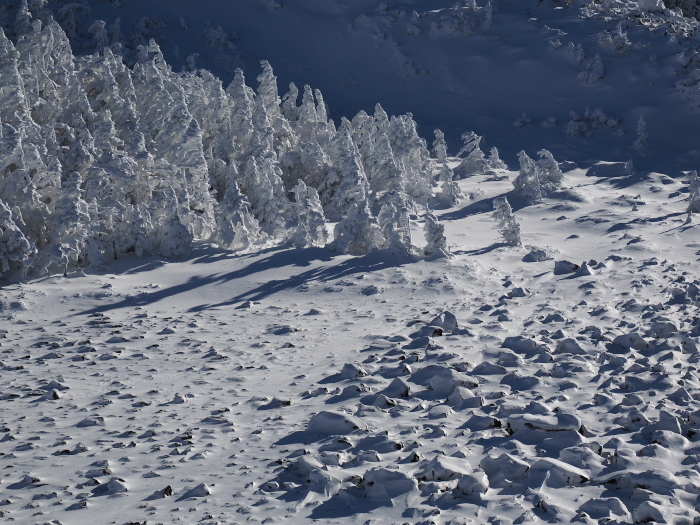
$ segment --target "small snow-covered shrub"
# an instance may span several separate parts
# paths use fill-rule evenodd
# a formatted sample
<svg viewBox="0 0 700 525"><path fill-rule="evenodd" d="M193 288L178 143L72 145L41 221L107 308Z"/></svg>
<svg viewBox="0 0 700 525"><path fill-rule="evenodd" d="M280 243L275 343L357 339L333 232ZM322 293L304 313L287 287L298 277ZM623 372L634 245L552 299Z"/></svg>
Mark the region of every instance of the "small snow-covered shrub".
<svg viewBox="0 0 700 525"><path fill-rule="evenodd" d="M593 59L588 62L585 70L579 73L578 80L584 84L589 85L593 85L604 78L604 69L600 55L596 54Z"/></svg>
<svg viewBox="0 0 700 525"><path fill-rule="evenodd" d="M534 202L539 202L544 196L557 190L562 186L563 178L563 174L557 162L549 150L541 150L538 154L540 159L536 161L532 159L523 151L519 152L520 172L518 176L513 182L515 191L527 197Z"/></svg>
<svg viewBox="0 0 700 525"><path fill-rule="evenodd" d="M518 128L522 128L528 126L532 124L532 121L530 117L525 113L523 113L520 118L516 119L513 123L513 127Z"/></svg>
<svg viewBox="0 0 700 525"><path fill-rule="evenodd" d="M637 136L633 144L633 148L638 151L645 151L651 148L649 144L647 140L648 136L646 129L646 123L644 118L641 114L637 126Z"/></svg>
<svg viewBox="0 0 700 525"><path fill-rule="evenodd" d="M479 173L483 173L489 166L483 152L480 147L482 137L473 132L464 132L461 137L464 144L456 157L461 158L465 156L456 169L456 173L463 177L467 177Z"/></svg>
<svg viewBox="0 0 700 525"><path fill-rule="evenodd" d="M450 253L444 232L444 225L440 224L437 218L431 213L426 213L425 218L424 234L427 243L424 249L424 253L429 256L433 255L442 256L448 256Z"/></svg>

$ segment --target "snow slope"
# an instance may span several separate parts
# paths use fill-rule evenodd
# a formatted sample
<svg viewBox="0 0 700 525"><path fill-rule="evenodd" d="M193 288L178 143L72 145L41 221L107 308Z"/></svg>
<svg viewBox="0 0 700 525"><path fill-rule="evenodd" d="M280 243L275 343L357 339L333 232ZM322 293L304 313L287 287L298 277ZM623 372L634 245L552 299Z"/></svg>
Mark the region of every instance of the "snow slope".
<svg viewBox="0 0 700 525"><path fill-rule="evenodd" d="M55 276L2 289L3 314L0 463L3 519L23 523L222 523L260 522L485 523L598 521L692 523L698 509L698 333L697 225L686 222L683 183L660 173L626 174L622 165L600 163L590 170L567 170L564 184L578 193L578 200L551 200L516 210L526 248L502 245L489 209L492 198L511 192L511 182L481 175L459 182L475 199L440 213L455 253L453 259L423 260L393 258L378 252L361 257L335 256L323 249L276 249L238 257L204 245L186 260L121 259L108 272ZM585 267L561 273L566 260ZM539 249L541 262L527 262Z"/></svg>
<svg viewBox="0 0 700 525"><path fill-rule="evenodd" d="M258 72L258 59L270 59L280 79L319 86L337 116L381 103L391 112L412 111L426 132L437 126L449 133L454 150L459 132L472 128L502 150L513 168L517 151L552 150L563 172L562 186L532 203L512 190L518 171L488 171L457 181L465 200L436 210L454 255L443 258L397 256L381 249L362 256L339 255L324 248L274 246L238 255L198 241L191 255L178 259L121 255L104 266L3 285L0 298L0 519L21 524L166 523L540 523L700 523L700 438L698 216L688 211L698 117L692 113L696 76L694 21L640 10L637 1L616 1L606 13L578 1L568 8L549 2L496 2L490 28L482 1L476 9L419 1L383 6L373 2L241 2L149 2L150 14L168 22L148 25L171 60L186 64L188 54L225 77L239 63ZM494 199L505 196L513 207L523 246L505 243L492 216ZM125 0L93 3L91 14L131 27L144 6ZM231 36L212 51L200 36L211 20ZM589 85L595 74L577 78L598 53L606 76ZM646 120L649 148L633 149L640 114ZM422 245L423 214L411 216L412 243ZM87 18L76 31L76 46L87 52ZM442 34L460 19L459 35ZM579 42L588 58L576 64ZM46 5L58 13L61 1Z"/></svg>

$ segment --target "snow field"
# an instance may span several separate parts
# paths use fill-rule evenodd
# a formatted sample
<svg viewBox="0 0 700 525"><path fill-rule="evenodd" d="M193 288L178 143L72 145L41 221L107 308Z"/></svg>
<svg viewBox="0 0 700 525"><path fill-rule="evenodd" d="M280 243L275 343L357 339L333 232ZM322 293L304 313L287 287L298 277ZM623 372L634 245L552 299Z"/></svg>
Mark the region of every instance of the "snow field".
<svg viewBox="0 0 700 525"><path fill-rule="evenodd" d="M481 175L459 181L461 190L475 199L439 212L449 238L459 238L458 231L482 231L448 258L429 261L387 257L379 252L360 257L339 256L322 249L275 249L237 257L204 245L183 261L120 259L109 273L53 277L4 288L1 299L8 324L2 342L2 393L4 517L27 523L73 523L141 521L222 523L299 521L444 523L550 521L693 522L700 483L695 460L697 436L697 287L691 267L697 257L693 222L686 225L684 183L661 174L604 176L624 172L622 164L602 163L596 168L564 170L564 186L578 191L579 201L548 199L514 212L522 226L523 248L502 243L488 203L505 192L516 203L509 181ZM538 263L522 261L538 250L546 253Z"/></svg>

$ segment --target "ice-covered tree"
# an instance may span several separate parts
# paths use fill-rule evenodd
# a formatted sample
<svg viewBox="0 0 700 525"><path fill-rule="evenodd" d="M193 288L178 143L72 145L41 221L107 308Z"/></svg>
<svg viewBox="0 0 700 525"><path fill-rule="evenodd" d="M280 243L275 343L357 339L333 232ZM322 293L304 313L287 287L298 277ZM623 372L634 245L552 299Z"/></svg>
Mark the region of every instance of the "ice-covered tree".
<svg viewBox="0 0 700 525"><path fill-rule="evenodd" d="M268 61L264 60L259 63L263 70L257 78L259 85L257 92L257 98L261 99L262 103L269 118L272 119L280 115L280 105L281 101L278 93L277 80Z"/></svg>
<svg viewBox="0 0 700 525"><path fill-rule="evenodd" d="M604 78L604 67L599 54L596 54L587 64L585 70L579 73L578 80L587 85L593 85Z"/></svg>
<svg viewBox="0 0 700 525"><path fill-rule="evenodd" d="M550 151L544 149L537 152L540 159L536 161L536 167L538 171L538 180L543 192L547 194L560 188L563 182L563 174L557 162Z"/></svg>
<svg viewBox="0 0 700 525"><path fill-rule="evenodd" d="M245 79L241 69L236 69L234 73L234 79L226 90L231 100L231 128L237 151L237 156L239 160L244 162L243 155L248 152L253 129L252 119L253 117L253 108L255 95L254 91L245 84Z"/></svg>
<svg viewBox="0 0 700 525"><path fill-rule="evenodd" d="M693 171L689 173L689 202L687 210L687 214L696 213L700 213L700 180L698 177L697 171Z"/></svg>
<svg viewBox="0 0 700 525"><path fill-rule="evenodd" d="M11 271L19 271L25 273L31 264L31 259L37 251L34 244L28 240L22 231L17 225L15 221L22 219L14 212L0 199L0 268L1 270L0 275L4 275Z"/></svg>
<svg viewBox="0 0 700 525"><path fill-rule="evenodd" d="M319 132L319 127L318 114L316 110L316 106L314 100L313 92L310 86L305 85L301 105L298 110L299 116L297 122L297 133L301 142L309 142L317 140Z"/></svg>
<svg viewBox="0 0 700 525"><path fill-rule="evenodd" d="M185 223L195 238L202 239L209 237L215 231L214 199L210 191L208 170L202 147L202 134L201 129L195 119L191 119L185 133L181 138L181 142L175 153L174 163L176 168L183 171L186 182L187 194L190 200L186 203L190 211L188 217L183 217Z"/></svg>
<svg viewBox="0 0 700 525"><path fill-rule="evenodd" d="M505 162L501 160L498 149L494 145L491 149L488 157L486 161L489 169L494 170L507 170L508 168Z"/></svg>
<svg viewBox="0 0 700 525"><path fill-rule="evenodd" d="M386 134L382 132L378 132L376 137L373 138L374 146L372 150L372 154L365 164L366 172L369 184L369 189L372 196L374 210L378 211L379 202L384 194L393 191L405 192L405 187L406 177L405 173L396 163L390 143Z"/></svg>
<svg viewBox="0 0 700 525"><path fill-rule="evenodd" d="M637 136L633 144L633 148L638 151L642 152L650 149L648 142L648 134L646 130L646 123L643 115L640 115L637 126L636 133L637 131Z"/></svg>
<svg viewBox="0 0 700 525"><path fill-rule="evenodd" d="M326 216L331 220L337 221L357 203L368 203L369 186L365 172L361 162L359 152L351 137L349 129L342 126L332 141L329 148L329 159L332 167L328 172L327 176L318 189Z"/></svg>
<svg viewBox="0 0 700 525"><path fill-rule="evenodd" d="M447 206L455 206L459 204L464 195L456 181L453 180L453 171L447 164L443 164L440 171L439 178L441 191L438 198Z"/></svg>
<svg viewBox="0 0 700 525"><path fill-rule="evenodd" d="M247 199L241 192L236 180L231 180L222 201L219 205L218 228L214 240L222 247L233 250L245 250L254 244L261 236L261 232L258 222L253 215L250 204Z"/></svg>
<svg viewBox="0 0 700 525"><path fill-rule="evenodd" d="M249 157L243 175L241 187L250 202L251 209L263 232L273 237L282 238L286 235L287 222L291 214L291 204L286 197L282 182L272 159L258 159L254 157Z"/></svg>
<svg viewBox="0 0 700 525"><path fill-rule="evenodd" d="M538 203L542 198L542 190L538 178L535 161L528 156L524 151L519 151L518 156L520 167L519 174L513 182L515 192L519 193Z"/></svg>
<svg viewBox="0 0 700 525"><path fill-rule="evenodd" d="M424 229L424 234L426 242L427 242L424 248L424 254L428 256L437 256L442 257L449 256L450 254L445 235L445 230L444 225L440 224L436 216L432 212L427 212L424 217L425 222Z"/></svg>
<svg viewBox="0 0 700 525"><path fill-rule="evenodd" d="M408 200L404 192L395 190L385 194L380 201L381 205L377 220L378 218L379 227L384 237L384 241L381 247L391 253L404 257L412 256L413 248L411 241L410 218L410 211L408 207Z"/></svg>
<svg viewBox="0 0 700 525"><path fill-rule="evenodd" d="M400 167L404 175L405 192L418 204L425 206L431 198L433 184L432 165L426 141L419 137L416 126L411 114L391 118L386 133L390 142L395 161Z"/></svg>
<svg viewBox="0 0 700 525"><path fill-rule="evenodd" d="M516 192L521 194L528 198L534 202L539 202L544 196L555 191L561 187L563 180L563 175L558 164L552 155L548 150L541 150L538 154L540 159L536 161L532 159L523 151L518 154L520 165L520 173L513 183Z"/></svg>
<svg viewBox="0 0 700 525"><path fill-rule="evenodd" d="M494 199L493 204L494 210L493 217L497 222L499 227L499 231L507 243L519 246L522 244L520 236L520 227L512 211L510 204L505 196Z"/></svg>
<svg viewBox="0 0 700 525"><path fill-rule="evenodd" d="M384 237L378 225L376 218L372 215L366 200L352 202L341 219L336 225L334 231L334 239L329 248L342 253L356 255L363 255L384 246Z"/></svg>
<svg viewBox="0 0 700 525"><path fill-rule="evenodd" d="M282 101L281 110L284 117L292 124L296 123L299 117L299 109L296 104L299 95L299 91L296 85L292 82L289 86L289 91L283 96Z"/></svg>
<svg viewBox="0 0 700 525"><path fill-rule="evenodd" d="M449 206L454 206L458 204L463 195L458 185L454 180L454 173L447 163L447 149L444 134L441 130L437 129L434 132L436 138L433 144L435 154L440 168L439 179L441 188L441 192L438 197L443 203Z"/></svg>
<svg viewBox="0 0 700 525"><path fill-rule="evenodd" d="M483 152L480 147L482 137L472 132L464 132L461 137L464 144L458 153L458 157L463 159L454 171L462 177L468 177L482 172L489 167Z"/></svg>
<svg viewBox="0 0 700 525"><path fill-rule="evenodd" d="M293 207L295 215L295 223L290 238L291 243L298 247L305 247L316 246L321 247L326 245L328 241L328 236L326 226L326 221L318 194L314 188L308 186L300 179L297 184L292 190L294 197Z"/></svg>
<svg viewBox="0 0 700 525"><path fill-rule="evenodd" d="M320 145L315 141L310 142L301 142L292 150L285 153L280 160L280 164L282 168L284 186L290 191L300 178L306 184L314 188L321 188L328 176L328 173L331 168L330 160Z"/></svg>
<svg viewBox="0 0 700 525"><path fill-rule="evenodd" d="M436 157L439 164L446 164L447 160L447 146L444 134L439 128L434 130L435 139L433 143L433 152Z"/></svg>
<svg viewBox="0 0 700 525"><path fill-rule="evenodd" d="M89 219L87 203L83 200L81 187L82 179L79 173L73 172L68 174L62 184L58 200L54 205L49 232L49 248L40 253L41 267L47 269L52 266L61 267L65 271L69 265L78 263L83 254L87 235L87 226Z"/></svg>

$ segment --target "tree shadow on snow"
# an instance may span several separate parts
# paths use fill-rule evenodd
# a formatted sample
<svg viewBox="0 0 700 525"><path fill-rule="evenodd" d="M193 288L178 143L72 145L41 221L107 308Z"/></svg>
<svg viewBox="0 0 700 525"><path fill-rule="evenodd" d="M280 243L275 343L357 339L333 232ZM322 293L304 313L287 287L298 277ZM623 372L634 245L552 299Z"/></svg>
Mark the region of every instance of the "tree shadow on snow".
<svg viewBox="0 0 700 525"><path fill-rule="evenodd" d="M515 246L509 243L501 242L497 242L488 246L481 248L470 250L458 251L454 251L455 254L464 255L483 255L493 251L499 248L511 248Z"/></svg>
<svg viewBox="0 0 700 525"><path fill-rule="evenodd" d="M75 316L126 308L149 305L205 286L221 284L239 279L248 280L253 275L270 270L288 267L309 267L316 261L331 263L338 255L324 248L291 249L287 248L269 249L269 255L260 260L260 253L236 256L255 260L243 267L227 273L191 277L187 282L124 299L120 301L73 314ZM235 304L247 301L260 301L282 291L293 289L312 282L324 282L352 275L412 264L420 259L399 257L380 251L375 251L367 255L348 258L338 264L323 265L282 279L273 279L222 302L199 305L188 310L192 313ZM212 248L211 252L193 259L198 264L229 256L225 253L220 254Z"/></svg>
<svg viewBox="0 0 700 525"><path fill-rule="evenodd" d="M446 213L438 214L439 221L451 221L463 219L470 216L485 213L489 213L493 211L493 202L494 198L486 198L473 202L462 208Z"/></svg>

